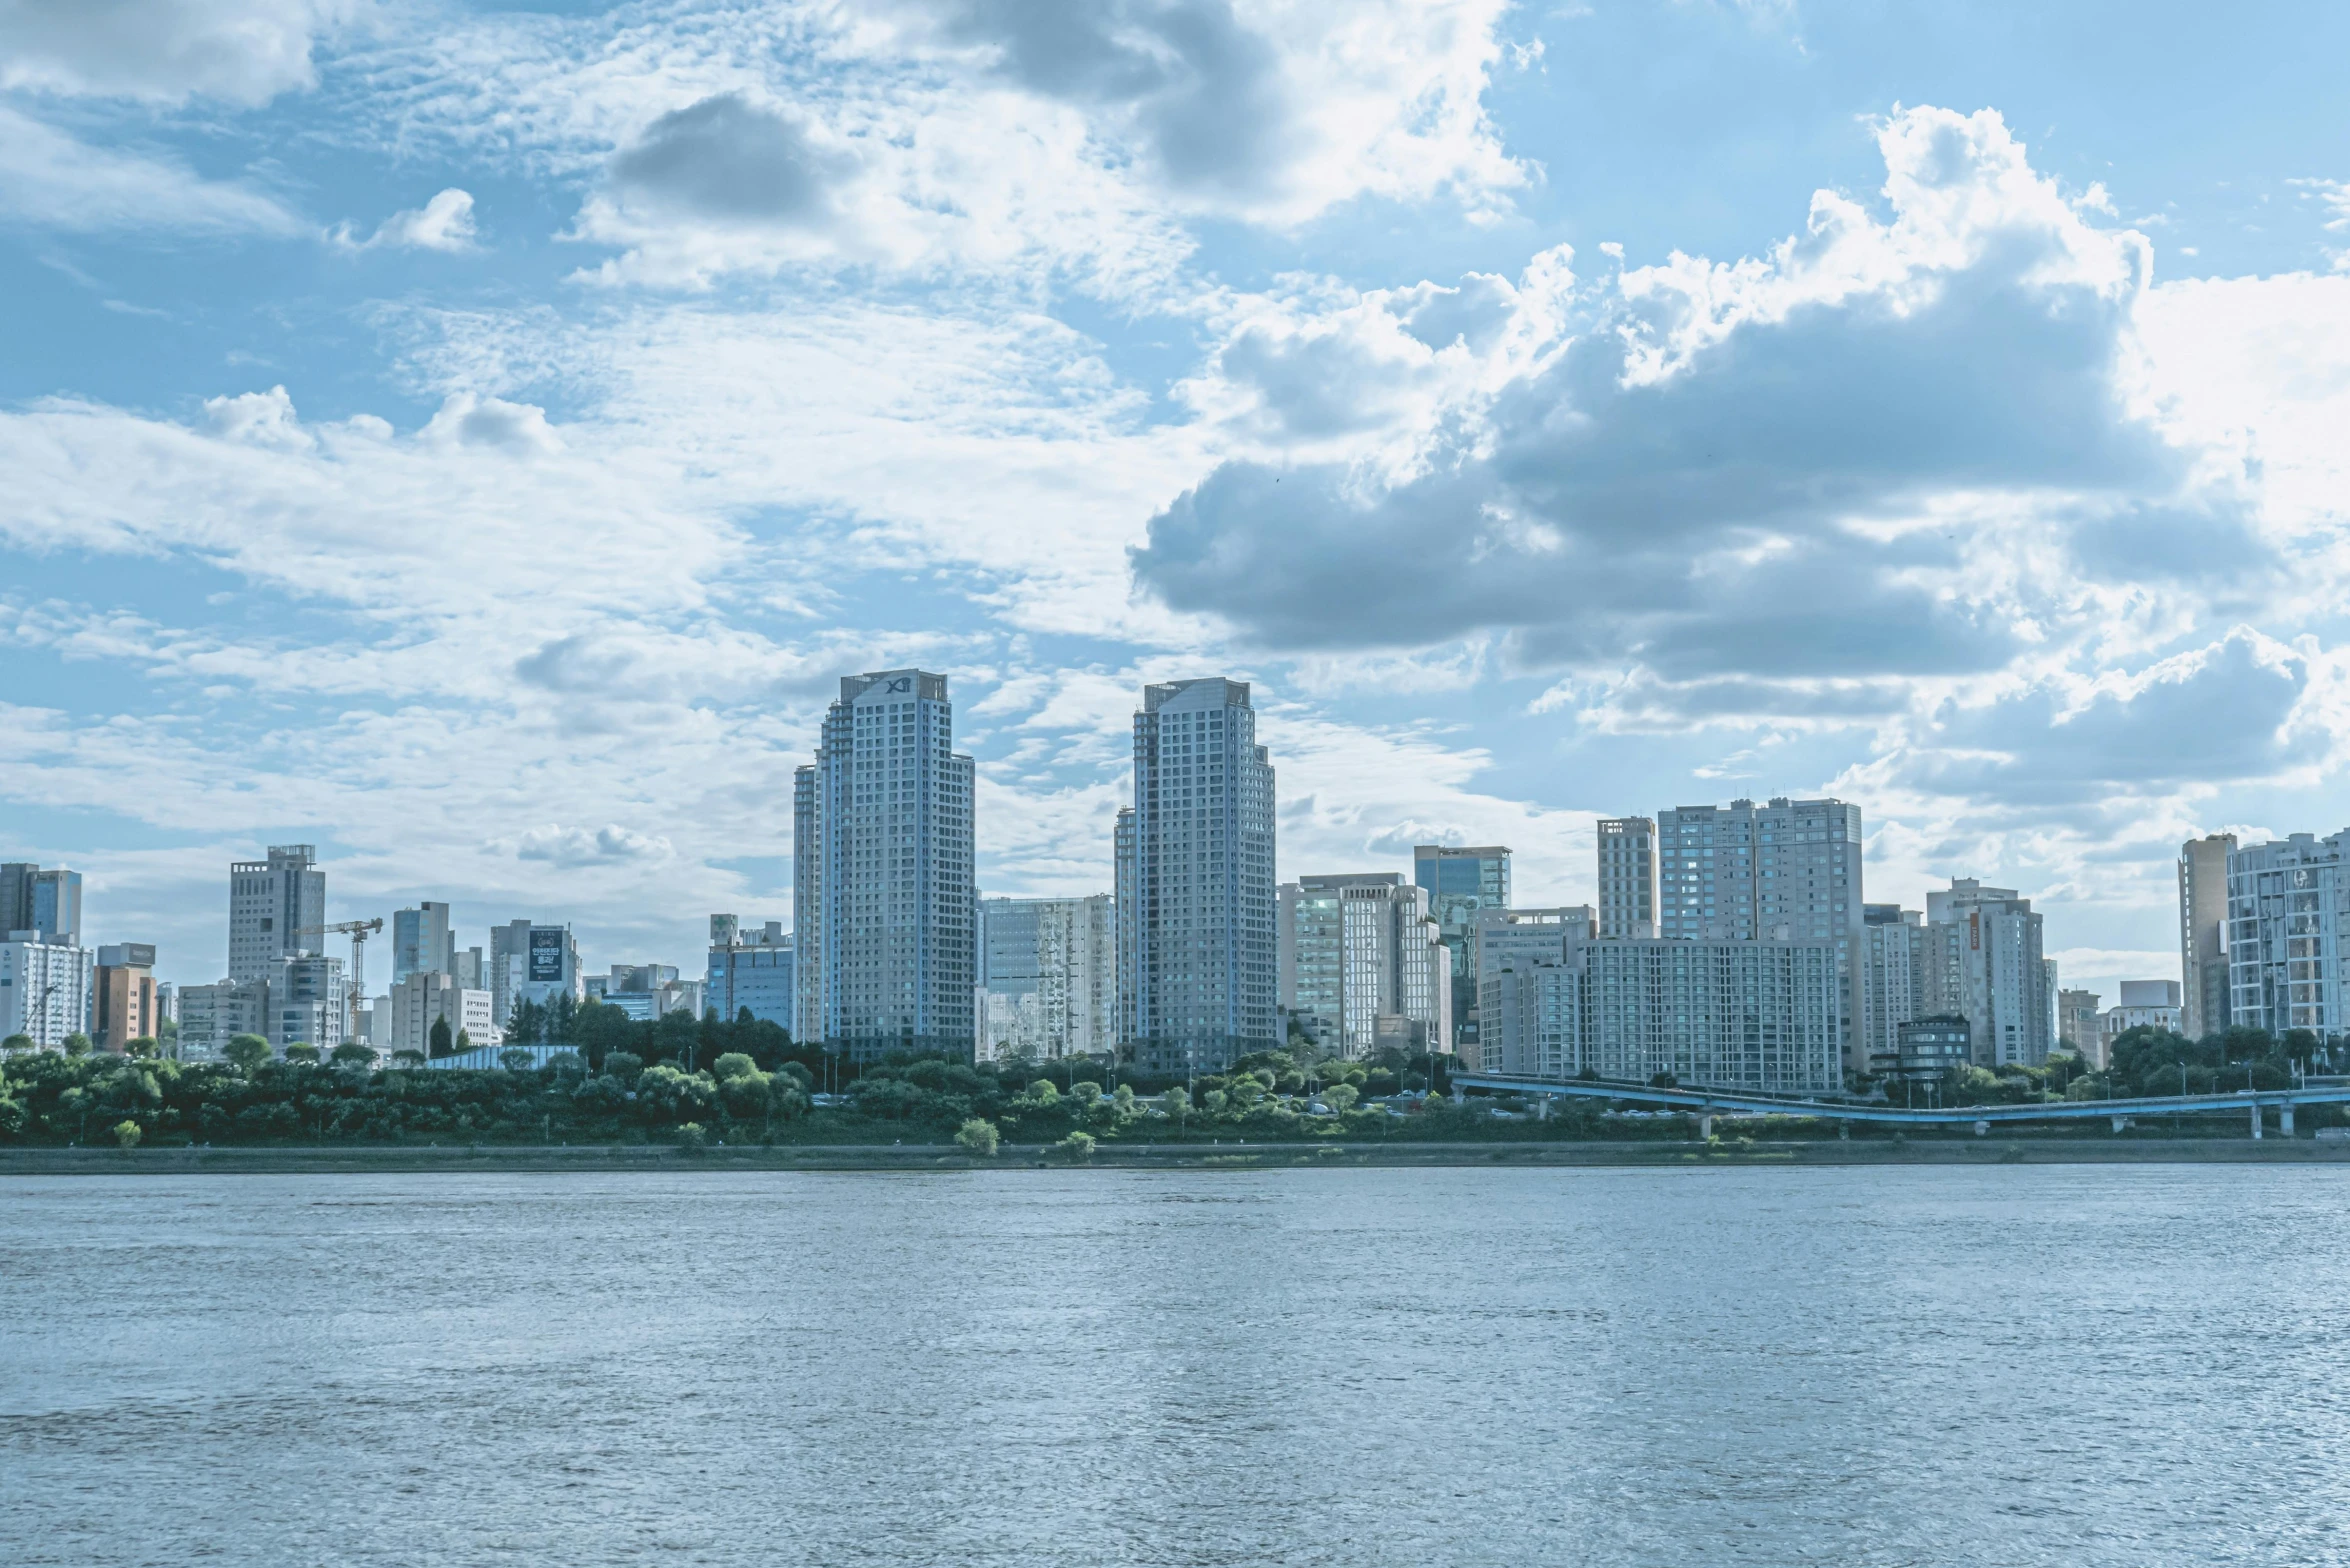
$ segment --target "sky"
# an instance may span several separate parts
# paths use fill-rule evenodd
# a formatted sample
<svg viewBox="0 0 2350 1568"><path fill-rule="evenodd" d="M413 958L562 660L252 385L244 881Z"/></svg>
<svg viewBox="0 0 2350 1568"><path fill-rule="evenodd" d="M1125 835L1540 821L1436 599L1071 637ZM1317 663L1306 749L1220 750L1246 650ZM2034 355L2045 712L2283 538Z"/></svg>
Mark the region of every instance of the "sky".
<svg viewBox="0 0 2350 1568"><path fill-rule="evenodd" d="M2339 113L2350 10L2336 6L1437 0L872 0L872 4L467 4L372 0L0 0L0 855L82 870L87 941L155 941L164 978L200 984L225 969L227 863L279 842L319 846L334 920L449 900L468 946L511 918L572 921L586 961L698 964L710 912L789 920L790 782L844 673L917 665L949 675L960 745L977 758L978 879L991 895L1104 891L1140 686L1209 673L1248 679L1277 771L1279 874L1400 869L1417 842L1511 845L1521 904L1589 899L1595 818L1748 797L1836 795L1864 809L1867 897L1914 908L1953 875L2031 896L2066 985L2177 976L2176 846L2192 835L2339 831L2350 689L2350 118Z"/></svg>

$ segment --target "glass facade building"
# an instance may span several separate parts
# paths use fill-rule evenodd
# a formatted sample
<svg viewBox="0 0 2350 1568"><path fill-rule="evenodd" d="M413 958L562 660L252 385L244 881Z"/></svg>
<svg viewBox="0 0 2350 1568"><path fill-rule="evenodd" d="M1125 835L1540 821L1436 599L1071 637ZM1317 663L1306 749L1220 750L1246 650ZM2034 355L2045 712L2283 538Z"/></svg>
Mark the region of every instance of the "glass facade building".
<svg viewBox="0 0 2350 1568"><path fill-rule="evenodd" d="M1451 1040L1464 1049L1475 1040L1473 1021L1477 998L1475 936L1481 910L1507 909L1511 896L1511 850L1502 846L1462 847L1423 845L1414 847L1413 883L1427 893L1431 912L1450 959Z"/></svg>

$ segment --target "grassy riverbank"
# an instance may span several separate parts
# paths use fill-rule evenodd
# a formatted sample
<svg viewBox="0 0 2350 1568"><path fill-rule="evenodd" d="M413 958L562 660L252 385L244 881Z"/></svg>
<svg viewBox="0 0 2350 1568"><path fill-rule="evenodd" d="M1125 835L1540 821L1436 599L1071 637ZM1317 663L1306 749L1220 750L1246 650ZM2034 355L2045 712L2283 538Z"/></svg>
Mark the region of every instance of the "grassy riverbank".
<svg viewBox="0 0 2350 1568"><path fill-rule="evenodd" d="M2350 1164L2350 1143L2293 1139L2025 1137L1789 1141L1476 1143L1101 1144L1086 1158L1074 1159L1054 1145L1004 1146L992 1157L936 1144L751 1146L692 1149L672 1145L278 1146L145 1148L19 1148L0 1150L0 1175L254 1173L726 1170L898 1171L1070 1169L1261 1169L1363 1167L1569 1167L1844 1166L2129 1163Z"/></svg>

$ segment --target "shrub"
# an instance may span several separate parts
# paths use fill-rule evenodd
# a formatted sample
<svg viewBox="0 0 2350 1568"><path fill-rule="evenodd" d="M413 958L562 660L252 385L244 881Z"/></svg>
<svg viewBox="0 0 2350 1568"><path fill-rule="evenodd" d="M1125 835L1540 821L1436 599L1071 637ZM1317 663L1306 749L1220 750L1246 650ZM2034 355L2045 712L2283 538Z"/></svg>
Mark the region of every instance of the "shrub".
<svg viewBox="0 0 2350 1568"><path fill-rule="evenodd" d="M999 1132L993 1123L985 1119L973 1118L963 1122L955 1137L956 1143L972 1153L984 1156L996 1155L999 1145Z"/></svg>
<svg viewBox="0 0 2350 1568"><path fill-rule="evenodd" d="M688 1121L676 1127L675 1136L677 1143L688 1149L698 1149L706 1145L707 1137L705 1130L699 1123Z"/></svg>
<svg viewBox="0 0 2350 1568"><path fill-rule="evenodd" d="M1072 1163L1090 1160L1096 1146L1096 1140L1090 1135L1081 1131L1073 1131L1055 1145L1056 1150Z"/></svg>
<svg viewBox="0 0 2350 1568"><path fill-rule="evenodd" d="M125 1119L114 1126L111 1131L120 1149L128 1151L133 1149L140 1143L144 1131L136 1120Z"/></svg>
<svg viewBox="0 0 2350 1568"><path fill-rule="evenodd" d="M719 1056L712 1065L712 1073L721 1083L756 1074L757 1070L756 1064L749 1055L739 1052L728 1052Z"/></svg>
<svg viewBox="0 0 2350 1568"><path fill-rule="evenodd" d="M519 1047L508 1047L501 1051L498 1058L501 1066L509 1072L521 1072L533 1069L535 1065L535 1054L529 1050Z"/></svg>

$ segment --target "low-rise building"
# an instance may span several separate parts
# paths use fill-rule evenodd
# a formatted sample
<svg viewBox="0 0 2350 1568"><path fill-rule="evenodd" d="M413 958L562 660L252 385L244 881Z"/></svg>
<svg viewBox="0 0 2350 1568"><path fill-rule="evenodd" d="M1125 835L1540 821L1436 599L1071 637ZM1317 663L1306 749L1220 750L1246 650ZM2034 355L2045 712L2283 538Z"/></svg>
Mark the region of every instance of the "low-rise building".
<svg viewBox="0 0 2350 1568"><path fill-rule="evenodd" d="M86 1031L91 1017L94 968L90 949L51 938L38 927L13 930L0 945L0 1038L24 1036L40 1049L61 1049L69 1035Z"/></svg>
<svg viewBox="0 0 2350 1568"><path fill-rule="evenodd" d="M267 1036L270 1012L270 986L266 980L237 981L225 979L214 984L183 987L179 994L179 1059L188 1062L216 1062L224 1059L223 1051L229 1040L240 1033Z"/></svg>
<svg viewBox="0 0 2350 1568"><path fill-rule="evenodd" d="M1894 1083L1936 1083L1958 1068L1971 1064L1974 1034L1968 1018L1954 1015L1939 1015L1904 1021L1897 1026L1895 1051L1872 1061L1872 1070Z"/></svg>
<svg viewBox="0 0 2350 1568"><path fill-rule="evenodd" d="M406 1050L430 1056L432 1024L447 1020L452 1050L500 1044L493 1018L490 992L459 987L454 976L439 972L420 972L409 975L389 991L388 1024L380 1038L369 1041L385 1056Z"/></svg>
<svg viewBox="0 0 2350 1568"><path fill-rule="evenodd" d="M774 1022L788 1031L795 1027L796 953L793 936L780 921L770 921L756 929L743 926L731 913L710 916L710 939L702 1004L724 1021L734 1022L746 1008L754 1019Z"/></svg>
<svg viewBox="0 0 2350 1568"><path fill-rule="evenodd" d="M2112 1043L2120 1036L2135 1027L2181 1032L2184 1021L2184 999L2180 982L2164 980L2121 982L2118 1004L2097 1015L2094 1036L2098 1045L2091 1059L2100 1068L2109 1063Z"/></svg>

